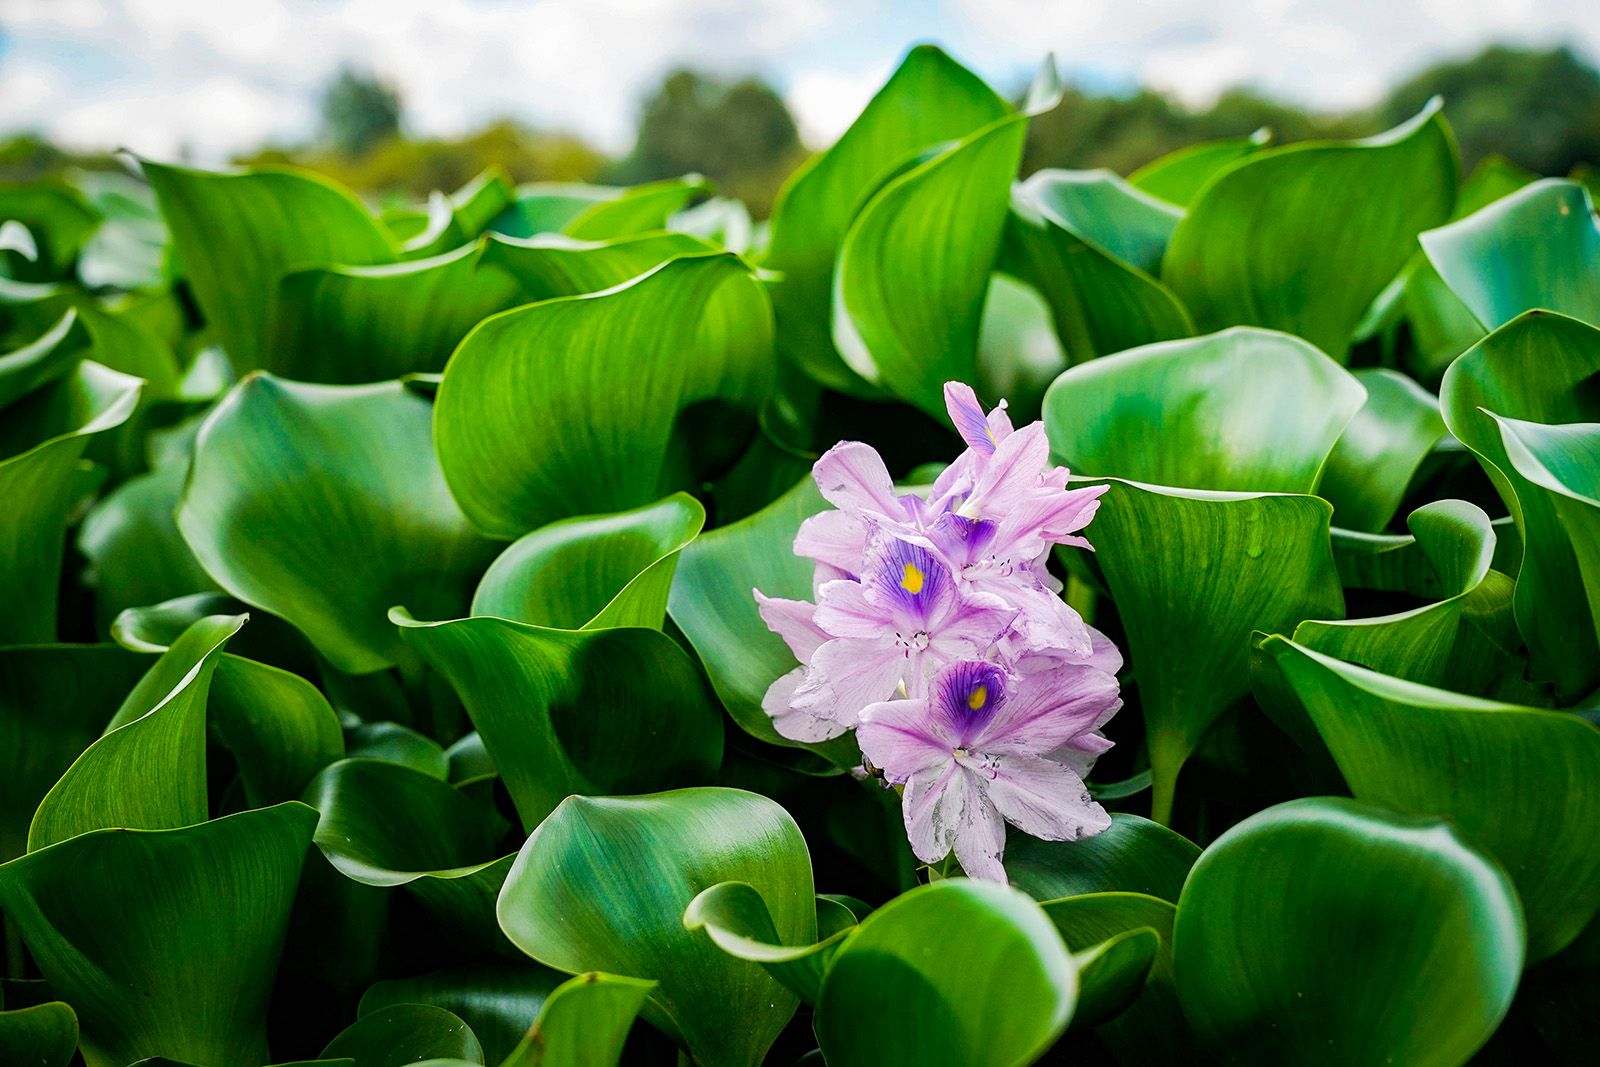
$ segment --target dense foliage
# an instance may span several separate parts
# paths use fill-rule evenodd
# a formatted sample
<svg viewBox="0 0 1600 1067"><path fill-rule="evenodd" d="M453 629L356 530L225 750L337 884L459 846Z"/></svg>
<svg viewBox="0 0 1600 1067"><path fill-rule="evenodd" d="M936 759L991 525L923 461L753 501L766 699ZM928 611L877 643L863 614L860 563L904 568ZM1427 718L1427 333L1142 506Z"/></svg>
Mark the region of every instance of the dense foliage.
<svg viewBox="0 0 1600 1067"><path fill-rule="evenodd" d="M1437 101L1378 138L1275 147L1263 136L1197 144L1132 174L1046 170L1017 182L1028 123L1060 99L1048 69L1020 109L935 49L917 48L838 143L789 179L767 227L697 177L625 187L512 185L496 172L420 206L375 214L345 190L302 171L208 173L142 159L142 177L0 188L0 906L6 923L0 1061L41 1067L261 1063L696 1064L1381 1063L1585 1060L1600 972L1600 230L1585 188L1488 161L1466 176ZM849 738L780 731L762 700L799 664L755 598L825 599L795 536L840 488L812 465L842 439L869 443L907 492L960 481L943 464L988 453L983 416L951 426L962 382L1042 435L1096 514L1046 558L1063 601L1127 658L1083 810L1110 812L1077 841L1010 835L1002 884L911 852L899 797ZM881 701L868 726L917 702Z"/></svg>

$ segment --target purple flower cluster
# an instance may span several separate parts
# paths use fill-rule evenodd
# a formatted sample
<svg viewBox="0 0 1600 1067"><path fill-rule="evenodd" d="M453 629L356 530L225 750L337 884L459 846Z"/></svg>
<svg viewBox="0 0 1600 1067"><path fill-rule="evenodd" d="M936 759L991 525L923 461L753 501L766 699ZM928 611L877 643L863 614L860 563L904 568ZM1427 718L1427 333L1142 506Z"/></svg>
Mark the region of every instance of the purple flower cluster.
<svg viewBox="0 0 1600 1067"><path fill-rule="evenodd" d="M798 741L821 742L852 729L868 764L903 789L903 814L912 849L923 862L936 863L952 852L968 876L1003 881L1005 821L1045 840L1071 840L1108 829L1111 820L1084 787L1083 778L1110 742L1098 731L1122 707L1115 672L1122 666L1119 651L1066 604L1044 563L1053 544L1091 547L1077 532L1090 523L1105 485L1067 489L1068 471L1052 465L1042 423L1014 430L1003 404L986 414L970 387L953 381L944 388L949 415L968 447L939 477L926 497L897 493L881 457L866 443L841 442L816 462L813 476L833 508L806 520L795 539L795 553L816 561L815 603L755 595L767 625L784 639L802 665L774 682L763 703L779 734Z"/></svg>

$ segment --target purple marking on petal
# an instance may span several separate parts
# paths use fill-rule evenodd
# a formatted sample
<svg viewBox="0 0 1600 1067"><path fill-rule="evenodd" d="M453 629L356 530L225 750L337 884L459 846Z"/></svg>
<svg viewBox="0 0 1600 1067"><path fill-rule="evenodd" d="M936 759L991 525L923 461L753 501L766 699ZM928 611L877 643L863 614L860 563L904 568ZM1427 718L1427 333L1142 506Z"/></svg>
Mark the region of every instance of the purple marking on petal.
<svg viewBox="0 0 1600 1067"><path fill-rule="evenodd" d="M935 714L940 716L960 745L964 746L981 733L985 726L1006 703L1008 682L1006 674L992 663L968 660L951 664L941 670L934 680L932 688L932 706Z"/></svg>
<svg viewBox="0 0 1600 1067"><path fill-rule="evenodd" d="M928 529L928 536L940 553L957 569L963 569L977 563L986 556L995 539L1000 524L984 519L976 519L949 512L938 517Z"/></svg>
<svg viewBox="0 0 1600 1067"><path fill-rule="evenodd" d="M869 549L866 582L877 601L911 621L927 624L950 595L953 580L948 567L927 548L895 537L883 536Z"/></svg>
<svg viewBox="0 0 1600 1067"><path fill-rule="evenodd" d="M996 446L987 417L973 389L964 383L951 380L944 385L944 395L948 414L956 430L974 451L983 456L989 456L994 453Z"/></svg>

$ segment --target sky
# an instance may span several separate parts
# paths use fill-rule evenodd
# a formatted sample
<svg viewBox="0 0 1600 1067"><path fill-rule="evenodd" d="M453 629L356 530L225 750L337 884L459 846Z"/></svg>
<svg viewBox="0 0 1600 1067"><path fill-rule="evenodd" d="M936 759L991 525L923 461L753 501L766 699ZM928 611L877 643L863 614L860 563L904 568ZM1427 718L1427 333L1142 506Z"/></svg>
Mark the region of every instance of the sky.
<svg viewBox="0 0 1600 1067"><path fill-rule="evenodd" d="M1094 90L1126 91L1145 83L1201 107L1227 88L1244 84L1307 107L1336 110L1369 105L1395 82L1436 59L1469 55L1493 40L1526 45L1571 44L1592 62L1600 58L1600 0L0 0L0 133L33 128L77 149L129 148L151 157L217 162L270 141L299 142L315 132L320 89L343 64L369 69L400 88L412 134L451 136L506 115L546 128L571 130L616 154L629 149L641 101L667 70L685 64L724 74L759 73L777 87L795 113L808 144L823 146L845 128L912 43L934 40L1005 91L1022 84L1050 51L1066 77Z"/></svg>

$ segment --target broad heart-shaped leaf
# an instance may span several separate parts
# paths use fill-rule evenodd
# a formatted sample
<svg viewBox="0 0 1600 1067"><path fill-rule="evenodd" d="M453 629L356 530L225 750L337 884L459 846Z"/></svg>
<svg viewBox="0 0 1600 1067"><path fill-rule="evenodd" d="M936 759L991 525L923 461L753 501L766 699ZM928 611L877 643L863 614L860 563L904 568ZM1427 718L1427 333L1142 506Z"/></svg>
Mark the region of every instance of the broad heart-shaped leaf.
<svg viewBox="0 0 1600 1067"><path fill-rule="evenodd" d="M78 496L78 464L92 436L124 423L137 405L141 381L86 360L67 375L28 394L8 408L0 422L0 512L0 645L50 642L56 640L59 588L68 516Z"/></svg>
<svg viewBox="0 0 1600 1067"><path fill-rule="evenodd" d="M819 1043L829 1065L900 1063L1010 1067L1031 1063L1065 1029L1073 1014L1078 992L1078 968L1058 933L1039 906L1017 890L967 879L948 879L909 891L868 916L836 954L823 983L814 1023Z"/></svg>
<svg viewBox="0 0 1600 1067"><path fill-rule="evenodd" d="M455 498L480 529L510 539L556 518L620 510L647 503L690 478L694 460L676 426L690 407L710 400L752 411L772 385L774 371L771 310L764 292L742 261L728 253L678 257L630 282L600 293L546 301L500 314L483 322L464 340L447 367L437 395L436 429L439 458Z"/></svg>
<svg viewBox="0 0 1600 1067"><path fill-rule="evenodd" d="M1233 827L1206 850L1191 875L1179 904L1173 938L1177 986L1188 1021L1212 1051L1231 1063L1268 1064L1319 1062L1359 1065L1395 1063L1447 1067L1463 1064L1492 1033L1510 1005L1523 963L1523 921L1515 892L1501 869L1468 845L1449 823L1402 816L1342 798L1315 798L1277 805Z"/></svg>
<svg viewBox="0 0 1600 1067"><path fill-rule="evenodd" d="M1101 1035L1124 1060L1151 1063L1182 1063L1193 1056L1193 1042L1179 1004L1173 980L1172 935L1176 905L1168 900L1132 892L1097 892L1042 902L1041 906L1079 960L1081 981L1080 1006L1072 1027L1099 1024ZM1139 932L1155 940L1155 946L1125 945L1121 940Z"/></svg>
<svg viewBox="0 0 1600 1067"><path fill-rule="evenodd" d="M1041 171L1014 187L999 266L1036 286L1048 304L1058 338L1072 362L1194 333L1188 314L1168 288L1151 276L1176 218L1175 210L1158 205L1107 172ZM1143 240L1129 240L1129 234L1139 234Z"/></svg>
<svg viewBox="0 0 1600 1067"><path fill-rule="evenodd" d="M778 325L778 343L786 358L828 388L858 393L872 391L837 355L832 338L833 275L839 249L856 214L885 181L928 148L965 137L1010 113L1007 103L982 80L934 46L915 46L838 142L794 173L780 192L772 217L771 241L764 264L782 275L771 288Z"/></svg>
<svg viewBox="0 0 1600 1067"><path fill-rule="evenodd" d="M345 754L339 719L325 696L311 683L291 672L241 656L224 653L213 676L209 704L210 734L235 757L246 801L255 808L298 798L313 775Z"/></svg>
<svg viewBox="0 0 1600 1067"><path fill-rule="evenodd" d="M356 674L391 666L408 653L385 613L400 600L434 616L458 614L494 546L474 532L451 498L433 451L430 403L396 382L347 387L299 384L260 374L248 377L219 404L200 429L192 471L177 514L178 527L207 571L230 593L292 623L339 669Z"/></svg>
<svg viewBox="0 0 1600 1067"><path fill-rule="evenodd" d="M683 233L650 233L601 241L583 241L561 235L550 234L524 239L495 234L488 236L479 260L482 271L508 274L521 287L520 301L528 302L596 292L614 287L642 274L676 256L709 252L715 249L705 241Z"/></svg>
<svg viewBox="0 0 1600 1067"><path fill-rule="evenodd" d="M1514 470L1532 486L1544 491L1570 541L1587 598L1588 610L1600 643L1600 423L1547 425L1497 417L1506 452Z"/></svg>
<svg viewBox="0 0 1600 1067"><path fill-rule="evenodd" d="M458 342L483 318L522 302L517 283L503 272L479 269L484 246L473 243L428 259L376 266L329 265L304 268L285 275L278 284L271 343L262 354L264 368L296 380L348 384L387 380L409 374L441 371Z"/></svg>
<svg viewBox="0 0 1600 1067"><path fill-rule="evenodd" d="M77 1019L70 1005L59 1001L51 1001L20 1009L0 1012L0 1051L7 1063L22 1067L68 1067L78 1046L79 1029Z"/></svg>
<svg viewBox="0 0 1600 1067"><path fill-rule="evenodd" d="M1129 176L1128 183L1151 195L1180 206L1188 206L1211 178L1234 162L1262 149L1270 138L1269 130L1262 128L1247 136L1204 142L1176 150L1141 167Z"/></svg>
<svg viewBox="0 0 1600 1067"><path fill-rule="evenodd" d="M1312 493L1331 449L1363 402L1363 389L1351 375L1305 341L1274 331L1237 327L1207 336L1150 345L1068 369L1052 384L1044 400L1044 418L1053 450L1077 475L1117 477L1188 489Z"/></svg>
<svg viewBox="0 0 1600 1067"><path fill-rule="evenodd" d="M1335 522L1342 527L1371 532L1382 531L1394 516L1417 469L1446 432L1437 398L1402 374L1383 368L1362 368L1353 375L1366 391L1366 401L1347 426L1329 456L1318 493L1334 505Z"/></svg>
<svg viewBox="0 0 1600 1067"><path fill-rule="evenodd" d="M143 171L159 198L162 215L171 228L173 243L208 325L239 373L268 365L278 279L294 268L321 264L369 265L395 262L398 254L381 226L349 192L309 173L285 169L262 169L239 173L213 173L142 161Z"/></svg>
<svg viewBox="0 0 1600 1067"><path fill-rule="evenodd" d="M993 123L889 181L862 208L841 243L833 288L833 339L841 357L862 379L938 417L944 416L943 385L947 380L974 380L983 301L999 251L1008 211L1010 186L1019 165L1026 128L1026 116L1012 115Z"/></svg>
<svg viewBox="0 0 1600 1067"><path fill-rule="evenodd" d="M711 1067L758 1064L795 1010L796 999L758 964L728 956L701 933L684 927L684 912L698 892L723 881L747 881L764 898L780 944L805 945L817 940L810 857L798 828L785 809L763 796L727 788L699 788L632 798L569 797L535 830L517 858L498 903L501 926L513 943L541 962L572 974L595 969L660 982L644 1009L644 1017L681 1041L696 1062Z"/></svg>
<svg viewBox="0 0 1600 1067"><path fill-rule="evenodd" d="M418 976L377 982L362 995L358 1011L361 1016L398 1004L415 1003L431 1004L454 1013L470 1026L482 1045L486 1063L501 1064L524 1039L552 992L563 983L565 976L521 957L478 962Z"/></svg>
<svg viewBox="0 0 1600 1067"><path fill-rule="evenodd" d="M129 694L102 737L86 749L40 802L29 831L30 853L85 833L106 828L168 829L204 822L207 817L207 787L205 751L206 706L211 680L226 641L245 623L245 616L214 616L195 622L151 668Z"/></svg>
<svg viewBox="0 0 1600 1067"><path fill-rule="evenodd" d="M679 492L653 504L616 514L559 520L527 534L507 548L487 569L472 600L472 614L491 616L543 626L571 629L627 626L661 628L679 553L699 532L705 522L704 508L694 498Z"/></svg>
<svg viewBox="0 0 1600 1067"><path fill-rule="evenodd" d="M113 646L62 646L0 648L0 754L0 856L1 863L25 852L29 824L42 797L101 732L146 668L148 662Z"/></svg>
<svg viewBox="0 0 1600 1067"><path fill-rule="evenodd" d="M536 1024L501 1067L617 1067L630 1029L657 983L591 971L572 978L554 990L545 1003Z"/></svg>
<svg viewBox="0 0 1600 1067"><path fill-rule="evenodd" d="M809 599L813 594L813 563L793 553L793 542L801 521L827 507L808 474L783 496L755 514L700 535L681 552L668 603L672 620L690 641L724 707L743 730L762 741L835 755L839 767L859 762L853 741L831 742L819 747L791 741L777 733L761 702L773 681L799 666L788 646L762 622L752 590L758 589L770 597Z"/></svg>
<svg viewBox="0 0 1600 1067"><path fill-rule="evenodd" d="M1249 639L1253 630L1287 629L1304 618L1342 617L1343 599L1329 543L1329 505L1317 498L1303 495L1228 493L1173 489L1113 480L1091 530L1097 561L1125 627L1132 666L1138 677L1152 772L1152 814L1157 821L1168 822L1178 771L1207 729L1226 708L1249 689Z"/></svg>
<svg viewBox="0 0 1600 1067"><path fill-rule="evenodd" d="M268 1003L296 888L315 822L315 812L296 802L179 829L158 831L102 830L80 836L0 866L0 905L16 924L50 988L74 1007L82 1029L81 1050L89 1067L120 1067L138 1058L158 1055L218 1067L247 1067L267 1061L264 1030Z"/></svg>
<svg viewBox="0 0 1600 1067"><path fill-rule="evenodd" d="M1503 862L1516 886L1527 915L1529 957L1535 960L1551 955L1575 938L1600 906L1592 888L1600 881L1600 800L1588 786L1600 773L1600 730L1580 716L1493 702L1416 684L1350 665L1276 636L1264 643L1306 708L1354 795L1401 811L1448 816L1468 838ZM1525 783L1536 780L1541 786L1530 793Z"/></svg>
<svg viewBox="0 0 1600 1067"><path fill-rule="evenodd" d="M1254 153L1229 166L1204 186L1173 234L1161 276L1188 308L1200 329L1208 331L1239 324L1271 327L1299 335L1342 361L1351 336L1370 303L1401 269L1415 249L1417 234L1448 219L1455 196L1458 171L1455 144L1435 100L1412 120L1377 137L1357 142L1307 142Z"/></svg>
<svg viewBox="0 0 1600 1067"><path fill-rule="evenodd" d="M691 659L672 639L654 629L616 628L576 631L540 627L486 616L439 622L417 622L398 608L392 618L422 658L445 676L455 688L513 800L526 830L532 830L566 797L573 794L628 794L708 780L721 762L723 739L717 710Z"/></svg>
<svg viewBox="0 0 1600 1067"><path fill-rule="evenodd" d="M856 918L846 905L825 897L817 897L817 943L789 947L780 943L769 911L758 890L744 882L721 882L699 893L689 905L682 920L690 930L703 930L718 947L733 957L762 964L771 975L807 1003L815 1005L825 972L836 951L856 925Z"/></svg>
<svg viewBox="0 0 1600 1067"><path fill-rule="evenodd" d="M1600 329L1559 314L1536 311L1524 314L1495 331L1450 366L1441 388L1441 409L1450 432L1476 454L1514 519L1524 548L1514 600L1516 622L1531 651L1533 676L1556 682L1558 697L1571 701L1600 683L1600 649L1579 574L1572 540L1546 491L1528 482L1508 460L1498 424L1491 415L1550 424L1600 422L1600 397L1593 389L1593 377L1600 372Z"/></svg>
<svg viewBox="0 0 1600 1067"><path fill-rule="evenodd" d="M1167 827L1135 815L1114 812L1109 830L1075 842L1047 842L1019 833L1008 843L1005 855L1007 873L1013 885L1041 901L1091 894L1126 892L1152 896L1175 903L1190 868L1201 853L1199 848Z"/></svg>
<svg viewBox="0 0 1600 1067"><path fill-rule="evenodd" d="M1535 308L1558 312L1600 327L1600 228L1589 193L1580 183L1559 179L1548 179L1533 183L1463 219L1421 235L1421 245L1441 278L1485 327L1492 330Z"/></svg>
<svg viewBox="0 0 1600 1067"><path fill-rule="evenodd" d="M356 1067L407 1067L411 1064L438 1059L462 1060L476 1064L484 1063L483 1049L470 1027L456 1015L442 1008L424 1004L400 1004L378 1010L357 1020L332 1040L320 1055L324 1059L350 1059Z"/></svg>

